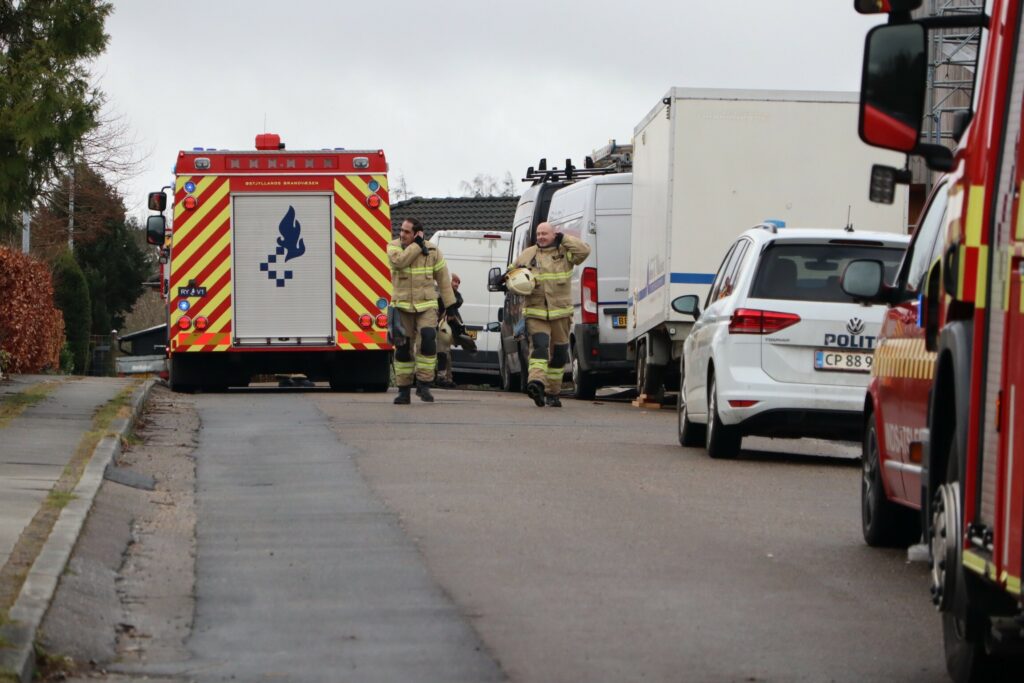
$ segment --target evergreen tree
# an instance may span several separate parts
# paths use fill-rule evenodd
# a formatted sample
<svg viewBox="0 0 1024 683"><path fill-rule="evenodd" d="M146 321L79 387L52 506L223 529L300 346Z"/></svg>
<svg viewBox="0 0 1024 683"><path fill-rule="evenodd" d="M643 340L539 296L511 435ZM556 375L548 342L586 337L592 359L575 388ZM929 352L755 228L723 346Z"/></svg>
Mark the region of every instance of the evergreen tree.
<svg viewBox="0 0 1024 683"><path fill-rule="evenodd" d="M101 94L90 86L86 62L104 52L108 38L103 27L112 5L101 0L34 0L28 1L0 0L0 235L17 229L20 210L27 209L34 198L74 158L76 148L84 136L95 127L101 102Z"/></svg>

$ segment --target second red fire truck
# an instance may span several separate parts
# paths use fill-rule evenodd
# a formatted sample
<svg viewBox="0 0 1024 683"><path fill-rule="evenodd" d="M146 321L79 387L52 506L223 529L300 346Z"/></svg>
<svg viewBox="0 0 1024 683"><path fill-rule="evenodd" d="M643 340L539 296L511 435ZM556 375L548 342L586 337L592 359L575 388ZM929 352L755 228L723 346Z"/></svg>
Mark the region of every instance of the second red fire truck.
<svg viewBox="0 0 1024 683"><path fill-rule="evenodd" d="M880 482L890 498L921 509L920 523L930 550L932 599L941 613L947 668L953 680L1024 680L1024 605L1020 587L1024 562L1024 353L1024 146L1024 46L1021 41L1024 5L1020 0L991 0L985 13L912 18L922 0L854 0L861 13L889 12L889 24L876 27L867 36L861 98L860 136L866 143L923 157L930 168L947 174L933 196L903 270L910 274L895 283L883 283L878 263L852 263L844 276L844 288L866 301L890 303L890 322L877 351L865 442L866 481L872 440L882 455ZM982 30L973 108L956 123L957 151L921 141L929 57L929 32L953 28ZM907 515L883 515L875 540L909 542L917 532ZM908 170L877 167L872 172L872 194L881 201L890 197L894 183L908 181ZM867 522L864 535L872 542Z"/></svg>

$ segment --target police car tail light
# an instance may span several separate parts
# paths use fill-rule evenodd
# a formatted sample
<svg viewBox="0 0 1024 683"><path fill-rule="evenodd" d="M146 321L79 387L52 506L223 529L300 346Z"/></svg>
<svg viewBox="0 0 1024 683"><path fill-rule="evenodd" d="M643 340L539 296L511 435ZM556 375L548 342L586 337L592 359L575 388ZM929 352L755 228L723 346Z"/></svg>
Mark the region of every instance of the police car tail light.
<svg viewBox="0 0 1024 683"><path fill-rule="evenodd" d="M731 334L770 334L781 330L800 322L800 318L797 314L741 308L733 312L728 329Z"/></svg>
<svg viewBox="0 0 1024 683"><path fill-rule="evenodd" d="M597 273L596 268L589 267L583 269L581 280L581 298L582 324L596 324L598 321L598 296Z"/></svg>
<svg viewBox="0 0 1024 683"><path fill-rule="evenodd" d="M382 328L387 327L388 323L388 316L382 313L376 316L376 322L377 326Z"/></svg>
<svg viewBox="0 0 1024 683"><path fill-rule="evenodd" d="M192 324L191 319L187 316L182 316L178 321L177 325L181 331L187 330L191 328Z"/></svg>
<svg viewBox="0 0 1024 683"><path fill-rule="evenodd" d="M751 407L760 402L756 400L728 400L730 407L736 408L740 408Z"/></svg>
<svg viewBox="0 0 1024 683"><path fill-rule="evenodd" d="M373 318L368 314L363 314L359 319L359 324L361 328L368 329L373 326Z"/></svg>

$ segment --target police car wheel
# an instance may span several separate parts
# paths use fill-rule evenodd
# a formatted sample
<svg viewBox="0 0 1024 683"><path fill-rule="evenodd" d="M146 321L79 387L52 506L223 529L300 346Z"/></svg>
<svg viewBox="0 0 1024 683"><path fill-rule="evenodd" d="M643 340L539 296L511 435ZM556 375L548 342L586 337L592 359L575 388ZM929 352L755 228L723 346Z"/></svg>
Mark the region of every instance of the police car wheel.
<svg viewBox="0 0 1024 683"><path fill-rule="evenodd" d="M717 409L718 405L717 391L714 374L710 374L708 386L708 424L706 430L705 446L709 456L715 459L730 459L738 457L740 451L742 438L741 433L737 427L723 424L721 420Z"/></svg>
<svg viewBox="0 0 1024 683"><path fill-rule="evenodd" d="M706 435L706 426L693 423L689 420L684 392L685 388L685 368L681 361L680 366L680 388L677 403L677 431L679 444L683 447L699 447L705 443Z"/></svg>

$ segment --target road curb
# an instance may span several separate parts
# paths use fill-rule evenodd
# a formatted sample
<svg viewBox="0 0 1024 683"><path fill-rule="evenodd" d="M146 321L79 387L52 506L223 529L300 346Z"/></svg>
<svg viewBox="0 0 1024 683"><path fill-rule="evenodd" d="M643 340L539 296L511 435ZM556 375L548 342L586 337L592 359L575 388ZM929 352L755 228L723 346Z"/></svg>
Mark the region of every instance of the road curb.
<svg viewBox="0 0 1024 683"><path fill-rule="evenodd" d="M114 420L110 426L110 434L101 439L95 448L73 493L74 497L62 510L48 538L28 574L17 599L9 612L10 623L0 629L0 635L7 645L0 650L0 682L16 681L28 683L32 680L35 665L34 644L37 632L55 594L57 587L103 479L105 468L120 450L121 440L128 432L138 417L155 382L151 378L134 390L131 400L131 415Z"/></svg>

